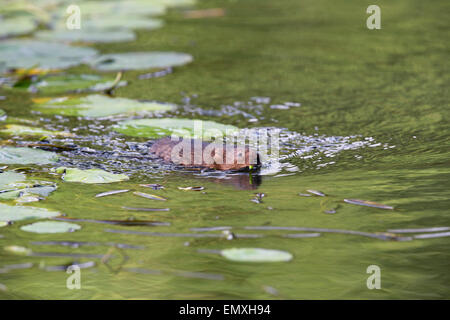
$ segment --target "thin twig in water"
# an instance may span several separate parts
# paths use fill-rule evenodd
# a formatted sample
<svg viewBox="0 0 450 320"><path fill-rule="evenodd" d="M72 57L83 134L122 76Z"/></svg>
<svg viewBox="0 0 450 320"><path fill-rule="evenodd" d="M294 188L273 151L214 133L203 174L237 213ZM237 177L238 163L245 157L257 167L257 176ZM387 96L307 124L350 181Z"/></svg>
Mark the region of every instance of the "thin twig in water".
<svg viewBox="0 0 450 320"><path fill-rule="evenodd" d="M450 229L450 227L434 227L430 228L419 228L413 229L415 228L409 229L391 229L387 230L387 232L396 233L417 233L436 232L449 231Z"/></svg>

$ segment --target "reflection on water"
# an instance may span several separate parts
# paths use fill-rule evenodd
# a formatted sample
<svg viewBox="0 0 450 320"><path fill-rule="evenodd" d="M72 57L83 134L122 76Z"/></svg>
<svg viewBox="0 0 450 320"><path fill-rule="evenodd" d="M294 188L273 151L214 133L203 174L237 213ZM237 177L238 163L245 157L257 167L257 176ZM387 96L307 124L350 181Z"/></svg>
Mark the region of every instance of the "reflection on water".
<svg viewBox="0 0 450 320"><path fill-rule="evenodd" d="M215 183L224 185L225 186L231 186L236 189L243 190L253 190L257 189L262 183L262 176L258 173L234 173L212 172L204 172L206 173L196 174L195 176L204 178L208 178Z"/></svg>

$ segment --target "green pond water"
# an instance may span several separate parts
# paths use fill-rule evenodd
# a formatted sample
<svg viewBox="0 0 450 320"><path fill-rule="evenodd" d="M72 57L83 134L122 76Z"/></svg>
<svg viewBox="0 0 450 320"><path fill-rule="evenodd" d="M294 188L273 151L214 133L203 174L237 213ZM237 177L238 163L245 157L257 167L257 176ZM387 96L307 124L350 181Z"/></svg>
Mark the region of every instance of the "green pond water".
<svg viewBox="0 0 450 320"><path fill-rule="evenodd" d="M0 298L5 299L444 299L450 298L450 237L393 241L355 235L322 232L317 238L290 238L284 236L301 231L267 230L245 230L249 226L274 226L341 229L375 233L392 229L450 227L449 109L448 1L425 2L416 0L377 1L382 13L382 30L367 30L366 23L368 3L355 0L240 0L204 0L195 5L195 9L224 8L227 15L217 18L185 19L178 9L172 9L164 16L165 26L153 31L138 30L135 42L97 44L92 46L103 53L139 51L172 51L192 54L194 61L162 77L138 81L138 76L148 71L126 71L123 78L130 83L115 90L117 97L160 101L179 105L179 109L167 115L209 120L241 127L280 127L293 134L288 143L296 143L300 136L318 140L327 149L326 137L355 137L350 141L362 141L361 146L333 153L334 158L292 156L278 173L263 175L259 186L246 175L239 180L216 179L174 170L146 161L122 161L115 164L90 156L61 154L61 165L26 166L34 169L26 174L28 179L56 182L59 188L44 200L28 205L62 212L69 218L100 220L152 220L171 224L154 226L125 226L73 221L83 228L72 233L44 234L25 232L20 227L40 220L23 220L0 228L0 268L18 264L24 267L0 272ZM74 143L99 150L111 150L110 141L131 142L143 145L147 139L129 137L110 131L111 121L78 119L70 116L60 118L32 112L32 99L41 95L0 89L0 106L10 118L27 118L48 129L80 129ZM48 169L70 163L82 168L97 167L129 175L131 180L107 184L85 184L63 181ZM294 256L290 262L255 263L230 261L216 253L225 248L261 248L287 251ZM238 237L232 240L221 237L176 237L159 234L115 233L104 230L222 235L221 231L198 232L190 228L229 226ZM95 266L81 270L81 290L70 290L66 288L67 273L50 267L92 262ZM144 192L168 198L165 202L138 197L131 192L96 198L97 193L120 189ZM381 290L369 290L366 284L369 265L378 265L381 271ZM344 203L343 199L371 200L396 208L388 210ZM94 242L98 245L72 247L41 243L48 241ZM18 255L2 249L12 245L30 248L36 255ZM93 257L42 257L37 253L84 254L100 255ZM122 206L134 207L170 208L170 211L146 212L124 210ZM69 69L74 74L96 74L87 65ZM302 105L284 110L269 107L293 101ZM298 196L309 189L319 190L328 196ZM14 138L2 133L1 140L36 141L31 138ZM177 187L204 186L204 191L182 191ZM164 189L154 191L139 184L162 184ZM232 105L241 113L218 112ZM254 203L255 193L265 193L261 203ZM239 234L260 234L260 238L239 238ZM116 248L112 243L138 246L134 248ZM99 256L107 254L113 255L105 265ZM246 112L259 119L249 123ZM343 149L351 143L344 142L338 146ZM25 166L9 165L8 170ZM103 74L114 78L115 72ZM324 213L334 208L335 214Z"/></svg>

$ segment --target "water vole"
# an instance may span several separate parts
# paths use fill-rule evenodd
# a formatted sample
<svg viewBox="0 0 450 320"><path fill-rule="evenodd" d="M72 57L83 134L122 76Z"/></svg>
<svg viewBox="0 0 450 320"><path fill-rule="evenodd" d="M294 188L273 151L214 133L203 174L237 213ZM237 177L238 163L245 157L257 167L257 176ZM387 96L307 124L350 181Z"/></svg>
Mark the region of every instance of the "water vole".
<svg viewBox="0 0 450 320"><path fill-rule="evenodd" d="M218 170L237 170L241 171L250 170L257 170L261 166L259 154L253 149L246 146L230 146L225 144L204 142L196 139L186 139L179 141L173 141L167 137L155 141L149 151L166 162L170 162L187 167L203 167ZM185 155L185 151L190 154Z"/></svg>

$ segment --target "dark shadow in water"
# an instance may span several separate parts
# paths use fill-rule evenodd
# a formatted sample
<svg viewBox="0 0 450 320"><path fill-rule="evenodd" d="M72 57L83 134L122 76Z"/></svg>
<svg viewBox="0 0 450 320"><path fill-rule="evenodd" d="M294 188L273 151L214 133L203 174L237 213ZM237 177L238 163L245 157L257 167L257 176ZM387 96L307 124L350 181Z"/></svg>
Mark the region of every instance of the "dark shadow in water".
<svg viewBox="0 0 450 320"><path fill-rule="evenodd" d="M211 181L219 184L226 185L230 185L239 190L256 190L262 183L262 176L254 173L237 173L235 174L227 174L226 176L219 178L212 178Z"/></svg>

